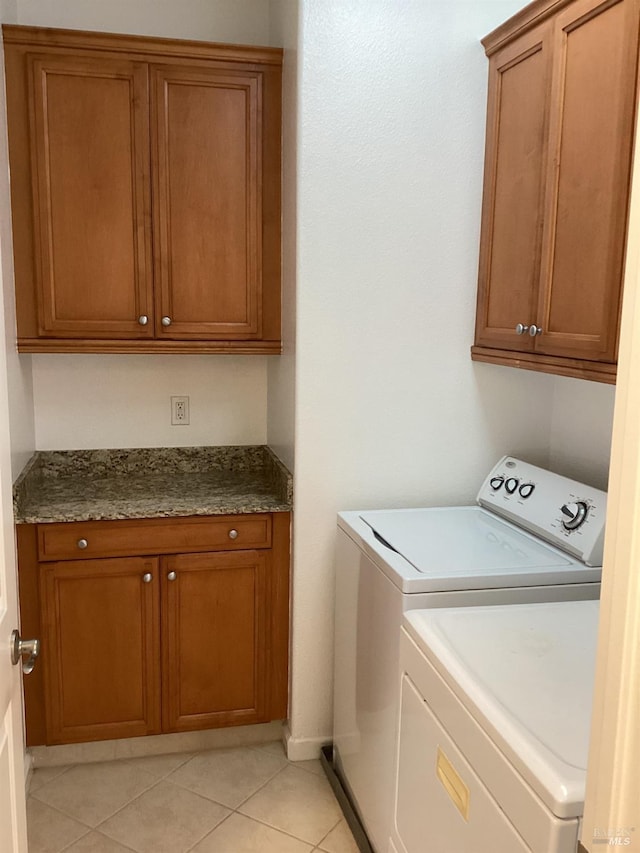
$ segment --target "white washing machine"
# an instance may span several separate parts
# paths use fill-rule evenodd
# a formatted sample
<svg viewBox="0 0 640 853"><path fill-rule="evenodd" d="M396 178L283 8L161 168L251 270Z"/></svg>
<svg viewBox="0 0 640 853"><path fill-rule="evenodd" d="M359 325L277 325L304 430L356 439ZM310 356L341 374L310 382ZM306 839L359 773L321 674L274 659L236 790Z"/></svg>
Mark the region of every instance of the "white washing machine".
<svg viewBox="0 0 640 853"><path fill-rule="evenodd" d="M412 612L405 614L401 640L401 700L397 754L395 818L387 850L404 853L575 853L577 848L584 798L597 639L598 601L575 601Z"/></svg>
<svg viewBox="0 0 640 853"><path fill-rule="evenodd" d="M350 512L337 516L333 767L376 853L387 853L393 818L396 738L399 701L398 676L401 621L405 610L598 598L607 494L511 457L504 457L486 477L474 506Z"/></svg>

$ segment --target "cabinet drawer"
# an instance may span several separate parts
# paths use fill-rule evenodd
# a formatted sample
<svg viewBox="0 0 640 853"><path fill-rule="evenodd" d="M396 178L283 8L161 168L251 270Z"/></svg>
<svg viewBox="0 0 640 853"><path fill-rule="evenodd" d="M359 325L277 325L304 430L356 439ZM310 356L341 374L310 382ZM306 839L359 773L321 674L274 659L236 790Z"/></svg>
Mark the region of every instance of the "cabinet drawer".
<svg viewBox="0 0 640 853"><path fill-rule="evenodd" d="M271 544L271 518L269 514L196 518L57 523L38 525L38 556L41 561L103 557L147 555L218 550L231 550L251 548L269 548Z"/></svg>

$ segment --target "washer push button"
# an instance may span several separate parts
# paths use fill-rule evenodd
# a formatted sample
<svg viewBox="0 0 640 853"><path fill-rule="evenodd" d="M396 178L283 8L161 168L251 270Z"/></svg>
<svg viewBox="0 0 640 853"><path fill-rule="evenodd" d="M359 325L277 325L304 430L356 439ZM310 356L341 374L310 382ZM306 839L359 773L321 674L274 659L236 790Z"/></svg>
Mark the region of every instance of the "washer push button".
<svg viewBox="0 0 640 853"><path fill-rule="evenodd" d="M505 483L505 488L508 494L514 494L518 488L519 482L516 478L508 478Z"/></svg>

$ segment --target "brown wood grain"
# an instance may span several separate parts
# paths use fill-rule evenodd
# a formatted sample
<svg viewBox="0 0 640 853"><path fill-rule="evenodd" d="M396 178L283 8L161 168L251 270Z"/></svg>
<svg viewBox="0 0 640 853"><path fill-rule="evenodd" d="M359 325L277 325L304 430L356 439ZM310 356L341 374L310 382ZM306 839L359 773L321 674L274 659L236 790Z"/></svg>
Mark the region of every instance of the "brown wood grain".
<svg viewBox="0 0 640 853"><path fill-rule="evenodd" d="M490 83L476 334L472 358L608 382L615 381L638 86L638 48L640 40L640 0L575 0L555 3L534 3L499 29L499 37L490 39ZM505 75L496 71L511 59L517 50L535 70L534 53L521 53L535 42L537 33L546 59L544 66L546 98L530 99L543 71L515 87L510 98L505 97ZM505 329L511 321L542 330L536 337L509 335ZM527 165L527 139L533 152L537 139L542 145L542 157L534 156ZM544 180L541 193L533 192L539 172ZM529 288L519 285L528 270L532 274ZM533 234L541 231L542 237L534 253ZM527 296L534 298L527 316L517 317L525 313Z"/></svg>
<svg viewBox="0 0 640 853"><path fill-rule="evenodd" d="M45 668L47 739L49 744L153 734L160 731L159 579L157 558L122 558L115 560L91 560L49 564L43 569L42 596L43 643L48 647ZM143 581L144 573L151 573L153 579L149 584Z"/></svg>
<svg viewBox="0 0 640 853"><path fill-rule="evenodd" d="M149 176L147 71L144 65L95 57L27 57L27 68L31 106L31 138L36 272L39 285L39 333L49 336L108 336L149 337L153 327L139 325L138 317L152 312L152 289Z"/></svg>
<svg viewBox="0 0 640 853"><path fill-rule="evenodd" d="M527 33L491 57L482 225L479 272L476 344L520 350L532 350L535 342L527 335L516 335L516 324L531 325L536 318L543 216L545 166L547 158L547 118L550 92L551 30L546 24Z"/></svg>
<svg viewBox="0 0 640 853"><path fill-rule="evenodd" d="M156 284L156 336L171 339L259 338L261 334L262 276L261 260L262 248L261 210L262 206L262 144L259 118L262 110L262 79L259 73L151 66L152 94L152 161L154 177L155 276ZM172 325L162 326L161 317L170 317Z"/></svg>
<svg viewBox="0 0 640 853"><path fill-rule="evenodd" d="M208 353L280 354L281 350L280 160L281 156L281 50L31 28L4 27L19 352ZM154 74L154 96L147 91L147 75ZM128 81L130 109L125 109L124 84ZM155 227L155 263L151 257L151 233ZM171 326L162 326L161 317L171 317ZM152 185L155 189L155 208L150 207ZM146 326L138 323L140 315L150 318ZM110 133L100 132L101 124L109 124Z"/></svg>
<svg viewBox="0 0 640 853"><path fill-rule="evenodd" d="M269 548L271 544L271 516L267 514L248 514L243 516L195 517L189 518L153 519L51 523L38 525L38 552L40 561L162 554L209 550L236 550L250 548ZM86 548L79 548L78 543L81 539L87 542ZM232 539L229 534L233 529L238 536Z"/></svg>
<svg viewBox="0 0 640 853"><path fill-rule="evenodd" d="M555 18L553 110L550 127L550 161L543 247L545 265L537 315L544 332L536 341L536 352L612 361L616 358L635 118L638 37L640 6L632 0L576 0Z"/></svg>
<svg viewBox="0 0 640 853"><path fill-rule="evenodd" d="M179 555L162 559L163 655L163 730L177 731L262 722L269 720L266 704L268 645L268 617L270 605L270 583L265 556L256 550L232 553ZM169 572L175 572L176 580L168 580Z"/></svg>
<svg viewBox="0 0 640 853"><path fill-rule="evenodd" d="M215 43L191 40L183 40L78 30L46 28L4 24L2 28L4 44L26 45L49 49L65 49L134 54L143 59L158 55L195 60L216 60L226 63L253 63L282 65L283 48Z"/></svg>
<svg viewBox="0 0 640 853"><path fill-rule="evenodd" d="M520 353L474 345L471 349L471 360L513 367L522 368L535 371L591 380L615 385L617 368L616 364L560 357L546 356L535 353Z"/></svg>
<svg viewBox="0 0 640 853"><path fill-rule="evenodd" d="M47 644L43 642L43 634L41 622L40 579L37 549L37 531L35 525L18 525L16 529L18 560L18 573L20 612L20 634L25 639L37 638L41 641L40 653L33 671L23 677L23 684L25 708L26 746L46 744L45 698L44 689L44 671L48 654Z"/></svg>
<svg viewBox="0 0 640 853"><path fill-rule="evenodd" d="M18 554L23 630L42 639L42 654L34 672L24 683L29 744L53 744L133 736L160 731L181 731L260 722L286 718L288 697L290 512L238 516L18 525ZM141 582L146 571L153 575L152 583ZM79 538L87 539L87 549L76 546ZM237 539L228 539L231 528L238 531ZM168 580L169 571L176 571L176 581Z"/></svg>

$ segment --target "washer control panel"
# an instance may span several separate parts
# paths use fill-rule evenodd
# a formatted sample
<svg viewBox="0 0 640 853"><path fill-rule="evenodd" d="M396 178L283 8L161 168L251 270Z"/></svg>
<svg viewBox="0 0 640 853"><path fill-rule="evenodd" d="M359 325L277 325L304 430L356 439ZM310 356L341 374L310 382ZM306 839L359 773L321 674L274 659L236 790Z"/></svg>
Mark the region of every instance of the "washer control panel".
<svg viewBox="0 0 640 853"><path fill-rule="evenodd" d="M591 566L602 565L607 493L602 491L506 455L498 462L481 487L477 500L480 505L518 525L553 545L566 551Z"/></svg>

